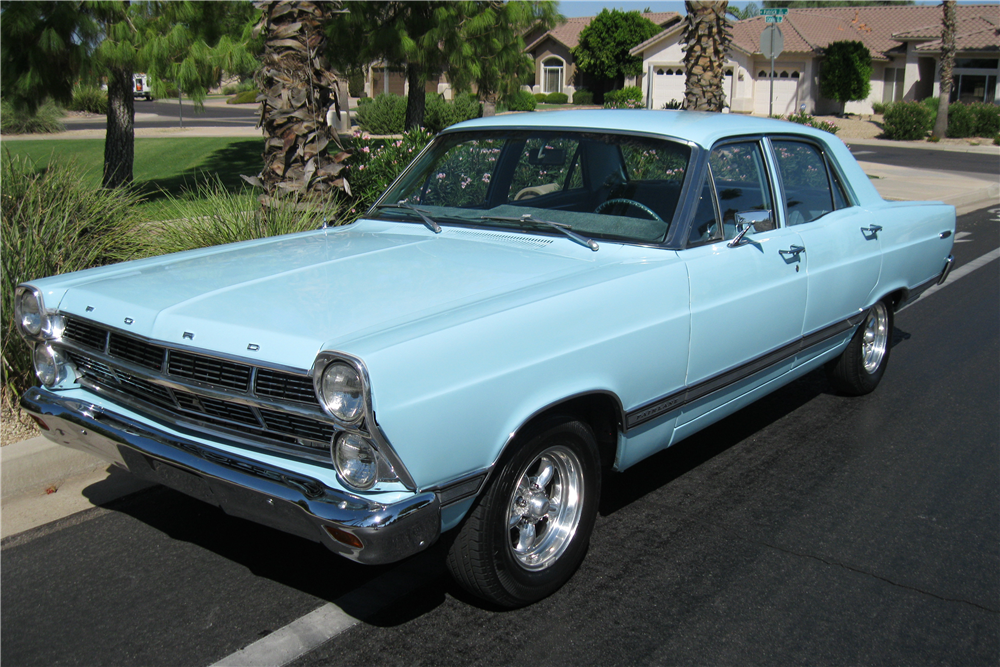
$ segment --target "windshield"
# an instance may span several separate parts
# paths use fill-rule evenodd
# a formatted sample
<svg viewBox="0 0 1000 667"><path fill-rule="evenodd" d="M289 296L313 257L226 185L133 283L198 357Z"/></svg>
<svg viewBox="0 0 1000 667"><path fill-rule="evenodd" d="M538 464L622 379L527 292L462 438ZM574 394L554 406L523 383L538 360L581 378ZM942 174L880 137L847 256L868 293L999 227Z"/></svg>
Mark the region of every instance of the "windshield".
<svg viewBox="0 0 1000 667"><path fill-rule="evenodd" d="M556 233L551 226L536 224L543 219L588 237L644 243L663 242L677 204L691 148L669 140L604 133L549 130L545 131L469 131L441 135L370 212L371 217L427 223L420 215L431 218L435 224L456 224L523 229L537 233Z"/></svg>

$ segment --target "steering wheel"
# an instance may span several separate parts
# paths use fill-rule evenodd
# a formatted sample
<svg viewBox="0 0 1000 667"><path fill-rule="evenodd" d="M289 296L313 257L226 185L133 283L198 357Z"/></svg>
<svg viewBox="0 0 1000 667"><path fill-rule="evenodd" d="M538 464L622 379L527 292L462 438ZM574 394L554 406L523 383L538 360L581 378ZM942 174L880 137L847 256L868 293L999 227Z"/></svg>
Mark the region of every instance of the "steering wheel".
<svg viewBox="0 0 1000 667"><path fill-rule="evenodd" d="M625 204L629 206L634 207L646 213L653 219L660 222L665 222L657 213L647 206L637 201L625 198L615 198L604 201L595 208L594 213L599 213L612 204Z"/></svg>

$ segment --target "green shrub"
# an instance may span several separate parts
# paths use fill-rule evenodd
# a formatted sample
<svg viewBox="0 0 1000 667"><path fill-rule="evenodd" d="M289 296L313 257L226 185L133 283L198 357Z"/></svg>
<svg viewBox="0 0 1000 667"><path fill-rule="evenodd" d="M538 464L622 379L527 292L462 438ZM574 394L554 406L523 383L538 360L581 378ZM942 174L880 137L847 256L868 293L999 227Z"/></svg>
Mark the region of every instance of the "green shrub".
<svg viewBox="0 0 1000 667"><path fill-rule="evenodd" d="M378 135L401 134L404 130L407 101L405 97L392 94L380 94L369 103L358 107L357 114L358 125L367 132Z"/></svg>
<svg viewBox="0 0 1000 667"><path fill-rule="evenodd" d="M244 104L256 102L258 94L256 90L238 92L236 95L227 100L227 104Z"/></svg>
<svg viewBox="0 0 1000 667"><path fill-rule="evenodd" d="M533 96L537 104L538 103L545 103L547 99L548 95L544 93L535 93Z"/></svg>
<svg viewBox="0 0 1000 667"><path fill-rule="evenodd" d="M993 144L996 145L1000 146L1000 133L999 133L994 136L993 140Z"/></svg>
<svg viewBox="0 0 1000 667"><path fill-rule="evenodd" d="M534 95L527 91L520 90L515 93L505 100L505 105L508 111L534 111L536 107L537 103Z"/></svg>
<svg viewBox="0 0 1000 667"><path fill-rule="evenodd" d="M351 187L351 210L347 214L349 219L364 213L416 156L432 138L433 134L423 129L416 129L404 133L400 139L390 140L373 139L368 135L355 132L352 144L346 177Z"/></svg>
<svg viewBox="0 0 1000 667"><path fill-rule="evenodd" d="M791 114L787 116L787 120L791 122L799 124L808 125L812 119L810 115L803 111L795 114Z"/></svg>
<svg viewBox="0 0 1000 667"><path fill-rule="evenodd" d="M430 93L427 93L425 99L425 109L423 125L431 132L436 133L455 123L453 105L444 99L442 95Z"/></svg>
<svg viewBox="0 0 1000 667"><path fill-rule="evenodd" d="M811 118L807 124L811 127L834 134L838 132L840 128L833 123L827 121Z"/></svg>
<svg viewBox="0 0 1000 667"><path fill-rule="evenodd" d="M642 90L636 86L631 86L605 93L604 98L604 108L627 108L631 109L644 108Z"/></svg>
<svg viewBox="0 0 1000 667"><path fill-rule="evenodd" d="M970 106L960 102L956 102L949 105L948 110L948 123L945 136L953 138L962 138L976 136L977 120L975 113Z"/></svg>
<svg viewBox="0 0 1000 667"><path fill-rule="evenodd" d="M549 104L557 104L561 105L567 103L569 98L565 93L557 92L548 94L545 98L545 102Z"/></svg>
<svg viewBox="0 0 1000 667"><path fill-rule="evenodd" d="M108 190L84 185L82 172L74 164L52 160L44 172L37 172L33 163L23 156L12 156L7 150L0 158L0 180L3 184L3 194L0 206L0 237L3 260L0 266L3 320L0 341L3 386L16 397L34 383L29 347L16 331L12 315L14 291L17 284L24 281L74 271L136 257L140 251L138 231L142 221L136 207L140 197L133 191L125 189Z"/></svg>
<svg viewBox="0 0 1000 667"><path fill-rule="evenodd" d="M336 224L341 208L337 203L301 202L293 198L278 201L267 207L261 206L254 191L247 187L235 192L228 190L217 176L199 182L191 196L167 196L168 220L150 224L145 235L144 255L157 255L306 231L319 227L325 218Z"/></svg>
<svg viewBox="0 0 1000 667"><path fill-rule="evenodd" d="M886 138L894 140L915 140L924 139L927 133L933 127L933 115L926 104L914 102L895 102L886 110L883 120L883 129Z"/></svg>
<svg viewBox="0 0 1000 667"><path fill-rule="evenodd" d="M593 105L593 92L586 90L576 90L573 95L573 104L578 105Z"/></svg>
<svg viewBox="0 0 1000 667"><path fill-rule="evenodd" d="M228 85L222 88L221 93L224 95L235 95L239 93L250 91L256 91L256 86L253 79L247 79L233 84Z"/></svg>
<svg viewBox="0 0 1000 667"><path fill-rule="evenodd" d="M683 102L676 99L672 99L671 101L664 104L662 109L667 110L680 110L683 106Z"/></svg>
<svg viewBox="0 0 1000 667"><path fill-rule="evenodd" d="M988 137L996 135L1000 132L1000 106L990 103L984 103L978 102L970 105L972 111L976 120L975 136L984 137Z"/></svg>
<svg viewBox="0 0 1000 667"><path fill-rule="evenodd" d="M65 129L60 120L64 111L49 99L32 113L26 110L16 108L5 100L0 100L0 131L4 134L20 134L53 133L61 132Z"/></svg>
<svg viewBox="0 0 1000 667"><path fill-rule="evenodd" d="M482 115L482 104L474 94L468 93L456 96L454 100L454 115L456 123L481 117Z"/></svg>
<svg viewBox="0 0 1000 667"><path fill-rule="evenodd" d="M358 107L371 103L373 98L366 97L362 97L358 99L357 104Z"/></svg>
<svg viewBox="0 0 1000 667"><path fill-rule="evenodd" d="M881 115L885 113L886 110L890 103L873 102L872 105L873 113Z"/></svg>
<svg viewBox="0 0 1000 667"><path fill-rule="evenodd" d="M101 90L98 86L88 85L79 85L74 88L72 100L69 107L70 110L106 115L108 108L108 99L106 91Z"/></svg>

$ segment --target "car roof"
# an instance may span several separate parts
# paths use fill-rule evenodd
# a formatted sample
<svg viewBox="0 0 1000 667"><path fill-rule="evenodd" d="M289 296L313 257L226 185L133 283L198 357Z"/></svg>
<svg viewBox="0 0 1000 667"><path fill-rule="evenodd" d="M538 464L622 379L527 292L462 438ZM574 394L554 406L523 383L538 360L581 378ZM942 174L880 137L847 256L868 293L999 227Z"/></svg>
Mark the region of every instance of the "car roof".
<svg viewBox="0 0 1000 667"><path fill-rule="evenodd" d="M809 136L828 144L829 134L803 125L769 118L760 118L739 114L665 110L597 109L505 114L463 122L447 128L445 133L474 129L528 129L561 128L602 131L619 131L658 135L686 140L707 148L726 137L762 134L795 134Z"/></svg>

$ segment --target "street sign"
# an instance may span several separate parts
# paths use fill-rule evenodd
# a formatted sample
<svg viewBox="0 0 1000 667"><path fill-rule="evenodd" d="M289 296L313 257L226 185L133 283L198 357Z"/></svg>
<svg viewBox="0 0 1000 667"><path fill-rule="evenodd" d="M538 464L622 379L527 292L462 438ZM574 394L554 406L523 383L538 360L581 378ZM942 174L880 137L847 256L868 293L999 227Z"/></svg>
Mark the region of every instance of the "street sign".
<svg viewBox="0 0 1000 667"><path fill-rule="evenodd" d="M763 8L759 10L759 15L766 16L780 16L787 15L788 11L788 8Z"/></svg>
<svg viewBox="0 0 1000 667"><path fill-rule="evenodd" d="M768 59L774 59L783 51L783 36L778 25L770 25L763 30L760 40L761 54Z"/></svg>
<svg viewBox="0 0 1000 667"><path fill-rule="evenodd" d="M773 24L782 23L784 17L780 15L776 16L772 16L768 15L769 16L765 16L765 22L769 24Z"/></svg>

